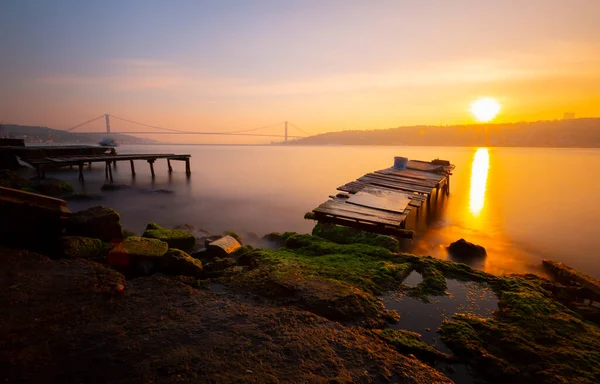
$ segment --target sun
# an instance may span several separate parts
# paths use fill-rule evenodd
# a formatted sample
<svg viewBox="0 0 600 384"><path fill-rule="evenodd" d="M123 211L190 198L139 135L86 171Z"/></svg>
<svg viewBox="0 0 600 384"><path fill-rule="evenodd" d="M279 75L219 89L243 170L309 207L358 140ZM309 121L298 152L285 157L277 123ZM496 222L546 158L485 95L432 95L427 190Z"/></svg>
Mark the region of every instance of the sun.
<svg viewBox="0 0 600 384"><path fill-rule="evenodd" d="M500 104L496 100L492 98L480 98L472 103L470 110L473 115L477 121L482 122L488 122L494 119L500 110L501 108Z"/></svg>

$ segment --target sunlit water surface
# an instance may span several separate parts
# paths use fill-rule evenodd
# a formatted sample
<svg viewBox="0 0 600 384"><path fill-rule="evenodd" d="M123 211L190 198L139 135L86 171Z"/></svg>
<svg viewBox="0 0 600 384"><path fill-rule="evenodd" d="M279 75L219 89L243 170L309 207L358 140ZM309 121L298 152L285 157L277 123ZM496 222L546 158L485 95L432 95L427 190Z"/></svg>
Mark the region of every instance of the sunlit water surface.
<svg viewBox="0 0 600 384"><path fill-rule="evenodd" d="M73 211L101 203L113 207L121 213L124 227L141 233L148 222L155 221L168 227L186 223L211 233L218 233L229 229L242 233L252 232L260 235L274 231L310 232L314 223L303 219L304 214L323 202L341 185L371 171L391 166L394 156L405 156L413 159L430 160L438 158L451 160L456 166L451 182L451 195L441 216L412 246L414 252L447 259L445 247L461 237L487 248L488 257L474 265L491 273L539 272L541 258L550 258L562 261L589 274L600 277L600 266L597 253L600 243L598 191L600 186L596 172L600 167L600 149L469 148L465 147L399 147L337 146L315 147L248 146L162 146L123 146L118 148L118 153L191 153L191 178L186 180L184 163L173 162L174 172L169 176L165 159L155 162L156 178L152 180L146 161L135 162L137 175L133 180L128 162L119 163L114 173L116 183L132 185L130 189L104 193L101 201L68 203ZM78 184L76 170L64 169L47 175L70 180L76 189L99 194L104 180L104 167L96 163L90 171L86 169L84 185ZM153 189L169 189L173 194L149 193Z"/></svg>

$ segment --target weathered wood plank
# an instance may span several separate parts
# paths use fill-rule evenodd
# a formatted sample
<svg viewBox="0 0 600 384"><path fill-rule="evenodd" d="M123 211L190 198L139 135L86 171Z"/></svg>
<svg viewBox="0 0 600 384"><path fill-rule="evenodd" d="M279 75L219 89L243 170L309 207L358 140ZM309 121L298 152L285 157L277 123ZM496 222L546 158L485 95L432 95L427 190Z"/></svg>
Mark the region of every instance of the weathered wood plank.
<svg viewBox="0 0 600 384"><path fill-rule="evenodd" d="M429 194L432 192L432 188L408 184L371 177L367 176L364 176L360 178L359 177L358 181L374 185L380 186L412 192L416 192L420 193Z"/></svg>
<svg viewBox="0 0 600 384"><path fill-rule="evenodd" d="M338 190L349 193L354 194L367 187L372 186L372 184L365 183L356 181L354 181L339 187ZM422 194L412 193L414 192L405 191L409 195L411 200L414 200L422 202L427 200L427 196ZM381 186L377 186L377 188L388 190L397 191L402 189L394 188L389 188Z"/></svg>
<svg viewBox="0 0 600 384"><path fill-rule="evenodd" d="M367 187L350 197L347 201L347 203L375 209L398 213L404 213L410 201L409 196L405 193L373 187Z"/></svg>
<svg viewBox="0 0 600 384"><path fill-rule="evenodd" d="M403 177L406 177L418 179L423 179L434 180L438 182L447 176L442 174L432 173L422 171L407 169L403 169L403 170L391 168L386 168L388 169L384 169L377 171L380 173L386 173Z"/></svg>
<svg viewBox="0 0 600 384"><path fill-rule="evenodd" d="M550 270L554 274L558 277L576 282L582 286L595 294L600 295L600 282L592 277L584 274L568 266L563 263L549 260L543 260L542 262L544 266Z"/></svg>
<svg viewBox="0 0 600 384"><path fill-rule="evenodd" d="M316 213L321 213L361 221L385 225L389 225L399 227L402 221L406 220L406 215L402 214L398 214L371 209L350 204L334 200L330 200L322 204L312 211Z"/></svg>
<svg viewBox="0 0 600 384"><path fill-rule="evenodd" d="M342 218L325 215L326 214L316 213L314 219L324 223L328 223L350 227L369 232L404 238L412 239L414 236L414 231L402 229L401 228L363 223L359 223L351 220L347 220Z"/></svg>
<svg viewBox="0 0 600 384"><path fill-rule="evenodd" d="M428 179L416 179L389 174L379 173L379 171L375 171L377 172L367 174L364 176L379 178L384 179L389 181L400 182L407 184L427 187L429 188L433 188L437 186L438 182L434 180Z"/></svg>

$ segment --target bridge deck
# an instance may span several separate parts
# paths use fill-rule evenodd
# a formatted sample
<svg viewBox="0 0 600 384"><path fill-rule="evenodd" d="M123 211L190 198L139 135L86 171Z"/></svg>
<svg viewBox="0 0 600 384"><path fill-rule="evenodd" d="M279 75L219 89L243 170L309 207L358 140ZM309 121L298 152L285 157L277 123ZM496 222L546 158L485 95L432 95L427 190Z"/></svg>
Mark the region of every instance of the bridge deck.
<svg viewBox="0 0 600 384"><path fill-rule="evenodd" d="M369 173L356 180L341 186L337 189L350 194L340 193L313 210L314 219L320 222L326 222L378 233L412 238L413 232L406 229L406 221L411 212L416 211L417 220L424 203L429 214L432 206L432 196L437 200L437 192L441 190L449 194L449 177L455 166L446 162L440 161L427 162L410 160L405 169L388 168Z"/></svg>
<svg viewBox="0 0 600 384"><path fill-rule="evenodd" d="M184 161L186 164L186 174L191 174L190 161L191 155L187 154L125 154L121 155L117 154L104 154L100 155L78 156L60 156L44 157L32 159L26 159L25 161L36 168L39 178L45 178L45 169L67 166L77 165L79 168L79 179L83 181L83 165L100 162L105 163L105 174L107 179L113 180L111 165L115 166L117 161L129 161L132 173L135 177L135 171L134 160L144 160L148 162L150 166L152 177L155 177L154 166L154 162L159 159L167 159L169 172L172 172L171 161Z"/></svg>

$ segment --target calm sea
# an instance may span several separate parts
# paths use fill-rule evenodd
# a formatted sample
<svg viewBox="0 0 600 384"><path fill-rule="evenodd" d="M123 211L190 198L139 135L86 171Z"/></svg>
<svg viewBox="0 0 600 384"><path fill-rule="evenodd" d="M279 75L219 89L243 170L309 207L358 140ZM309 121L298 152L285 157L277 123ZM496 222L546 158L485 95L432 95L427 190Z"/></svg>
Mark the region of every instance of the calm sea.
<svg viewBox="0 0 600 384"><path fill-rule="evenodd" d="M600 168L600 149L469 148L465 147L371 147L363 146L289 147L267 146L123 146L118 148L118 153L186 153L192 155L190 180L186 179L184 163L173 162L174 172L169 176L164 159L156 162L156 179L152 181L147 162L136 162L137 177L132 180L129 163L120 163L115 173L115 182L132 186L128 189L103 193L103 200L91 202L69 202L71 209L76 210L101 203L113 207L121 213L124 227L141 233L148 222L154 221L168 227L184 224L190 224L209 233L218 233L230 229L242 234L253 233L261 235L274 231L310 232L314 223L303 219L304 213L311 210L336 192L337 187L368 172L391 166L395 155L421 160L448 159L457 166L451 180L451 194L443 214L424 235L412 244L414 253L446 258L445 246L460 238L485 246L488 257L474 266L495 273L538 272L543 258L559 260L596 277L600 277L600 229L599 178L596 173ZM104 166L97 164L90 170L86 170L86 182L81 186L76 179L76 171L65 169L49 175L70 180L78 190L99 193L104 180ZM173 193L155 193L157 189L169 190Z"/></svg>

